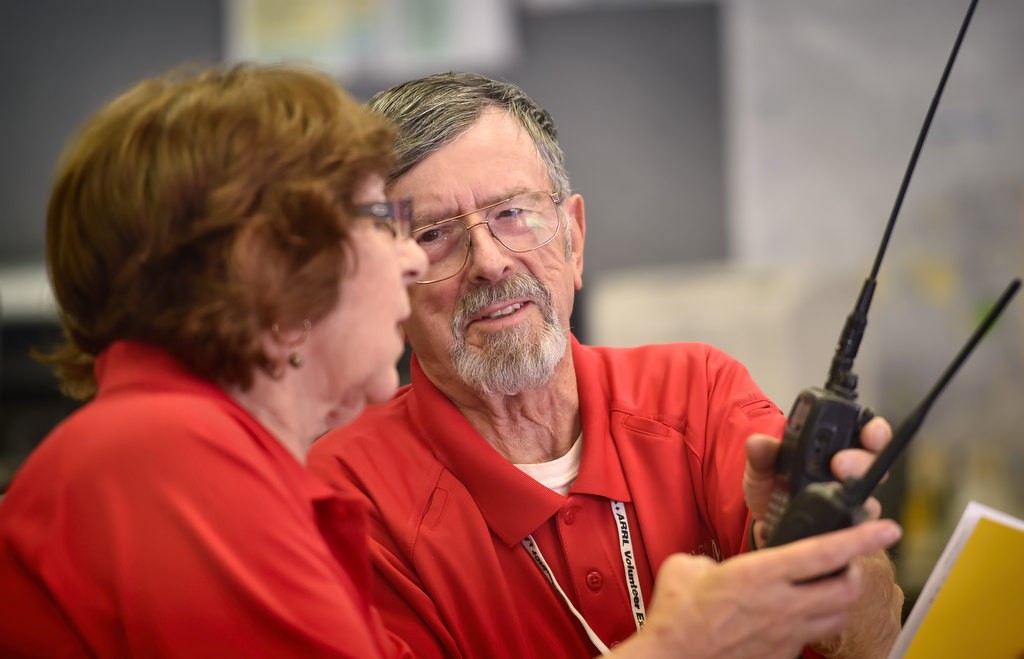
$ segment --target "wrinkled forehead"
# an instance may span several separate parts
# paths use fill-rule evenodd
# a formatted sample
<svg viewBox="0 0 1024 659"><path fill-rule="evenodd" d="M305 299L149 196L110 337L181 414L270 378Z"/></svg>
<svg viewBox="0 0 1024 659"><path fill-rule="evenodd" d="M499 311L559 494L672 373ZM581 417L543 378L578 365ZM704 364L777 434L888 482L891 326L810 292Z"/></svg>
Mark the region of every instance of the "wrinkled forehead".
<svg viewBox="0 0 1024 659"><path fill-rule="evenodd" d="M395 147L396 163L388 179L389 185L426 159L460 140L483 120L488 117L501 117L520 128L529 140L529 132L513 112L504 106L494 103L489 103L472 108L459 107L449 111L435 107L420 112L392 118L396 123L399 130Z"/></svg>
<svg viewBox="0 0 1024 659"><path fill-rule="evenodd" d="M451 217L480 208L523 192L536 191L550 191L551 184L547 170L532 139L515 118L500 110L492 110L481 114L477 121L458 137L429 155L392 182L388 191L391 197L412 197L415 219Z"/></svg>

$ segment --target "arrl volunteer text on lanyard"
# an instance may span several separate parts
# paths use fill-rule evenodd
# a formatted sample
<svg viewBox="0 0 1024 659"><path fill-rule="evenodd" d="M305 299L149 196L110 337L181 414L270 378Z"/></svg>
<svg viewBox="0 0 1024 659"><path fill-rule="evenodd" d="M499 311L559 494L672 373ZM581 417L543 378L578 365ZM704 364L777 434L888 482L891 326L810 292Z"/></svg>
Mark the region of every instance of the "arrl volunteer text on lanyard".
<svg viewBox="0 0 1024 659"><path fill-rule="evenodd" d="M611 501L611 511L618 533L627 589L631 600L631 605L637 629L643 629L645 617L645 606L635 560L625 505L618 501ZM521 543L526 549L542 572L583 627L594 646L604 655L611 651L601 640L569 599L555 578L532 535L528 535Z"/></svg>

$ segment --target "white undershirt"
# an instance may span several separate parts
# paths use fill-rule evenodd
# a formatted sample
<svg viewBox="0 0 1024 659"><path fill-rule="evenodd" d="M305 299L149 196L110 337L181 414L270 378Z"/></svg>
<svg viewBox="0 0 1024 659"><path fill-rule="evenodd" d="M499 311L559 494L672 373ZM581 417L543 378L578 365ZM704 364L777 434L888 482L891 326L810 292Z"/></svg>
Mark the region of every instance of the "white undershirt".
<svg viewBox="0 0 1024 659"><path fill-rule="evenodd" d="M541 484L565 497L578 475L580 464L582 448L582 441L580 435L566 454L554 460L548 462L528 464L515 464L515 466Z"/></svg>

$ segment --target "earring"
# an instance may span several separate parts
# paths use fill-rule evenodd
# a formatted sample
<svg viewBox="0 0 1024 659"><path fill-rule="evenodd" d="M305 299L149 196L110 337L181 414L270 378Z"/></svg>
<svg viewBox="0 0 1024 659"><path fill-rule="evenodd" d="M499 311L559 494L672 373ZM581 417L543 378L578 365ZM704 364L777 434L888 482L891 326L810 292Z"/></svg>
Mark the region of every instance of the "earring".
<svg viewBox="0 0 1024 659"><path fill-rule="evenodd" d="M303 333L299 339L289 344L288 347L295 348L303 344L310 334L311 328L311 321L308 319L303 319ZM300 368L304 363L304 358L296 351L292 351L288 357L288 361L289 365L296 369ZM276 338L279 335L280 329L278 324L274 323L271 327L271 331Z"/></svg>

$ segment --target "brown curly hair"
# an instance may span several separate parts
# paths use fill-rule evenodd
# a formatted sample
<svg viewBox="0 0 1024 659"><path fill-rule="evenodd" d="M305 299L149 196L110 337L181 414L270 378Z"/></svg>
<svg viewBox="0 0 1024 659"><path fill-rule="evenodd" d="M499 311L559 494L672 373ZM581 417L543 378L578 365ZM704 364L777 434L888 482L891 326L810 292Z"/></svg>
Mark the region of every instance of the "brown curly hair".
<svg viewBox="0 0 1024 659"><path fill-rule="evenodd" d="M276 323L285 328L324 317L338 302L339 279L351 265L347 231L354 188L369 174L387 174L395 134L390 123L359 105L328 74L300 67L243 65L194 73L176 72L138 84L93 115L66 149L49 202L47 225L47 265L66 341L43 359L54 364L64 392L79 399L95 393L94 360L111 342L130 338L164 349L200 375L214 381L249 388L257 367L273 374L277 369L262 349L260 336Z"/></svg>

